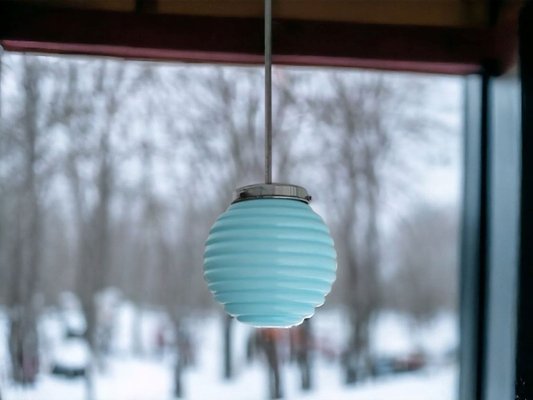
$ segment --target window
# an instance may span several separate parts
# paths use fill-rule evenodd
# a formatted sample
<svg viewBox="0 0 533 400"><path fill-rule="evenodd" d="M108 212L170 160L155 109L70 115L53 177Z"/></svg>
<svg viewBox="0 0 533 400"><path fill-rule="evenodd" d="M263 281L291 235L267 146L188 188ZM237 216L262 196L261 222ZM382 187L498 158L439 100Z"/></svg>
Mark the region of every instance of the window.
<svg viewBox="0 0 533 400"><path fill-rule="evenodd" d="M274 72L274 179L304 185L313 196L313 204L325 218L335 238L339 265L337 281L326 303L311 320L292 330L255 330L225 317L211 299L202 277L203 242L215 217L228 205L235 187L262 180L262 71L256 68L143 63L90 58L54 57L9 54L3 56L0 153L0 394L8 399L69 399L84 398L163 399L179 396L192 399L260 399L270 397L317 399L360 399L379 398L445 400L458 398L458 238L462 174L462 79L443 76L309 68L276 68Z"/></svg>

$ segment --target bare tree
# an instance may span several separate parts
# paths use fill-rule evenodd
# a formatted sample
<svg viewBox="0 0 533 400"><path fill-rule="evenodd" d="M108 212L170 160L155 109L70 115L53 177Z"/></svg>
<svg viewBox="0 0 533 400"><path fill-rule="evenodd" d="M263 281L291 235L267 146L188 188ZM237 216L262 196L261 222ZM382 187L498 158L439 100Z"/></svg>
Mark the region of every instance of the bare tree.
<svg viewBox="0 0 533 400"><path fill-rule="evenodd" d="M309 104L316 118L322 142L319 168L326 170L323 184L328 186L329 203L336 205L329 210L339 258L339 267L337 284L350 321L351 333L344 355L345 377L347 383L352 383L371 372L370 335L373 321L380 307L380 253L378 225L383 164L389 149L393 131L391 126L400 106L394 90L394 85L381 76L358 73L327 73L322 91L310 97Z"/></svg>
<svg viewBox="0 0 533 400"><path fill-rule="evenodd" d="M171 68L156 73L151 65L133 67L110 61L80 61L64 60L47 69L42 60L23 57L19 102L10 107L10 123L5 125L4 108L0 108L0 283L11 282L9 290L0 292L0 299L7 298L11 313L11 355L19 381L32 381L35 371L33 357L37 357L35 292L55 293L74 279L87 321L87 338L95 359L101 359L101 339L95 295L111 283L124 289L141 310L148 305L164 309L170 317L176 334L175 397L185 396L183 372L192 360L192 341L187 320L193 311L212 306L201 272L203 242L213 221L230 202L232 190L239 186L263 180L262 75L257 69L200 68L193 71ZM346 382L354 382L371 371L370 340L373 320L382 306L381 255L379 223L384 164L398 123L403 105L395 92L394 84L381 76L327 72L311 83L306 75L277 68L274 75L274 169L277 180L294 182L306 177L311 186L323 185L322 195L332 206L326 212L335 237L339 256L339 276L337 288L350 320L351 332L345 355ZM437 287L439 279L452 272L451 260L433 260L438 240L448 240L454 227L443 233L431 224L437 220L447 229L446 218L424 211L412 216L399 239L397 279L406 283L407 296L394 298L396 307L423 322L441 308L451 307L453 297L449 287ZM44 161L49 158L43 139L53 125L65 133L62 171L71 197L46 203L41 195L52 174ZM299 330L302 344L296 351L303 390L312 387L311 327L308 321ZM273 397L280 397L282 389L278 342L272 339L265 347ZM228 379L233 376L233 318L223 315L223 376ZM160 195L157 189L158 169L162 163L174 168L172 200ZM130 172L121 164L127 159L141 165L137 182L126 188L124 176ZM51 70L58 82L49 86L50 98L45 107L40 82ZM125 144L126 132L139 126L146 130L140 139ZM62 280L41 279L46 287L38 287L41 271L54 271ZM164 144L153 137L154 130L168 129ZM150 126L149 122L158 111L165 126ZM413 251L425 238L428 252ZM94 396L91 373L87 381L89 398ZM423 289L420 279L432 279ZM141 333L139 318L133 331ZM72 219L73 234L65 228Z"/></svg>
<svg viewBox="0 0 533 400"><path fill-rule="evenodd" d="M205 286L200 283L201 275L194 272L194 270L200 271L201 259L197 251L201 242L194 227L197 222L201 217L191 203L184 205L180 219L184 228L174 240L168 240L162 231L158 241L159 245L161 276L162 280L158 283L161 289L160 304L164 305L174 325L176 358L174 368L174 394L177 399L185 396L185 385L183 381L183 373L187 367L191 365L193 359L194 345L187 323L187 319L194 310L200 310L202 293L206 291Z"/></svg>
<svg viewBox="0 0 533 400"><path fill-rule="evenodd" d="M183 139L192 144L194 150L187 155L192 158L190 164L196 167L191 180L191 187L197 195L197 202L203 202L204 217L195 222L202 224L202 238L207 237L207 230L214 220L230 203L231 194L236 187L262 181L263 171L263 144L264 138L262 126L263 121L261 100L262 74L257 69L243 68L237 71L219 67L206 69L195 74L195 79L191 79L190 72L178 74L178 85L187 95L182 97L178 107L188 124L177 129ZM274 119L273 129L275 138L283 136L283 144L274 147L274 167L277 179L286 180L291 176L290 168L296 161L296 156L292 150L298 134L297 126L302 113L292 112L299 104L294 91L299 79L288 71L280 69L275 76ZM232 377L233 373L231 358L232 328L232 319L224 316L223 331L224 341L223 376L227 379Z"/></svg>
<svg viewBox="0 0 533 400"><path fill-rule="evenodd" d="M65 158L65 172L68 179L77 229L76 253L77 257L77 291L87 323L86 337L94 356L99 356L98 312L94 296L106 287L112 256L111 246L112 217L111 208L116 185L115 180L116 163L121 154L113 146L113 136L124 132L125 117L121 111L125 110L125 105L135 92L132 88L132 79L127 76L127 68L123 63L104 61L96 63L71 62L66 64L63 95L57 105L57 118L67 130L68 147ZM87 373L88 398L94 397L92 373Z"/></svg>
<svg viewBox="0 0 533 400"><path fill-rule="evenodd" d="M305 319L301 325L291 328L289 332L290 336L290 340L291 360L296 362L300 370L301 382L301 389L305 391L311 390L313 386L312 365L312 354L311 350L313 346L313 342L311 326L311 319Z"/></svg>
<svg viewBox="0 0 533 400"><path fill-rule="evenodd" d="M8 304L10 321L9 344L13 377L17 383L32 383L38 371L39 360L38 351L37 318L38 313L36 299L39 280L39 271L42 261L42 241L43 237L42 216L43 207L41 193L43 181L47 177L40 173L46 149L43 143L43 136L46 132L43 115L40 108L42 99L42 82L46 67L36 59L24 56L20 61L21 81L21 101L19 109L15 111L18 123L10 127L10 132L3 131L11 145L11 160L16 164L12 167L20 171L17 177L11 176L10 185L15 202L11 203L13 218L10 223L12 233L8 239L9 246L7 264L9 272Z"/></svg>

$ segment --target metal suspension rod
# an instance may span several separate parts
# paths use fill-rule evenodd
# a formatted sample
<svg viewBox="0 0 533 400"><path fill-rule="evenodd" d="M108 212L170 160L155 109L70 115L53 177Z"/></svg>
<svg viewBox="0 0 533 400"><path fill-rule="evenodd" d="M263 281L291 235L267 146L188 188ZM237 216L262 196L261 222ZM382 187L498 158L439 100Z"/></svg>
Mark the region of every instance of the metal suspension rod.
<svg viewBox="0 0 533 400"><path fill-rule="evenodd" d="M272 78L271 74L272 56L271 46L272 18L272 0L265 0L265 8L264 12L265 28L264 36L265 44L265 183L269 184L272 183Z"/></svg>
<svg viewBox="0 0 533 400"><path fill-rule="evenodd" d="M2 132L3 124L2 126L3 120L3 107L2 109L3 104L2 102L3 98L2 97L3 93L2 89L4 88L2 86L3 80L2 81L3 76L2 74L3 70L3 62L4 50L2 46L0 44L0 134L4 133Z"/></svg>

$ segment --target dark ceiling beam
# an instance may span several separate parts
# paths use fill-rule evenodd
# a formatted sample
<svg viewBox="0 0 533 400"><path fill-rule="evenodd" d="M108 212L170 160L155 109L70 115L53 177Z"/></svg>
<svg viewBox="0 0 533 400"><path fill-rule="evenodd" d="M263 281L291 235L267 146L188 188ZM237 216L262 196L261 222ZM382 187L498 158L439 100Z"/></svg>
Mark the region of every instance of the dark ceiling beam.
<svg viewBox="0 0 533 400"><path fill-rule="evenodd" d="M261 64L263 51L262 20L253 18L232 18L168 15L54 8L9 1L0 1L0 42L6 50L67 54L85 54L140 59L219 63ZM284 20L276 19L274 23L274 62L281 64L353 67L458 74L478 72L482 66L489 66L495 74L501 73L514 63L516 42L513 22L492 27L473 27L461 28L382 25L365 25L349 23Z"/></svg>
<svg viewBox="0 0 533 400"><path fill-rule="evenodd" d="M152 13L156 11L157 9L157 1L155 0L135 0L135 12L140 13Z"/></svg>

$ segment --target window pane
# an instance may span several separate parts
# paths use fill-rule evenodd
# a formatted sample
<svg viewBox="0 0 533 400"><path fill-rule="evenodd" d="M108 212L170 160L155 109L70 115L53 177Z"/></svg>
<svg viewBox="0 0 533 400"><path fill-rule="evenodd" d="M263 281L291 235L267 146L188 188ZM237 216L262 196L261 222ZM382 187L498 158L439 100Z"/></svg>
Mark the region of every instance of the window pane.
<svg viewBox="0 0 533 400"><path fill-rule="evenodd" d="M237 187L263 181L263 81L262 68L148 63L102 59L5 54L2 58L0 149L0 391L2 399L173 399L262 399L270 397L317 399L363 399L455 400L458 371L458 216L461 176L462 80L454 77L355 70L275 67L273 77L274 181L303 185L313 197L312 206L325 220L335 240L338 257L337 279L326 301L313 318L290 330L252 328L225 316L208 291L202 271L204 241L215 218L227 208Z"/></svg>

